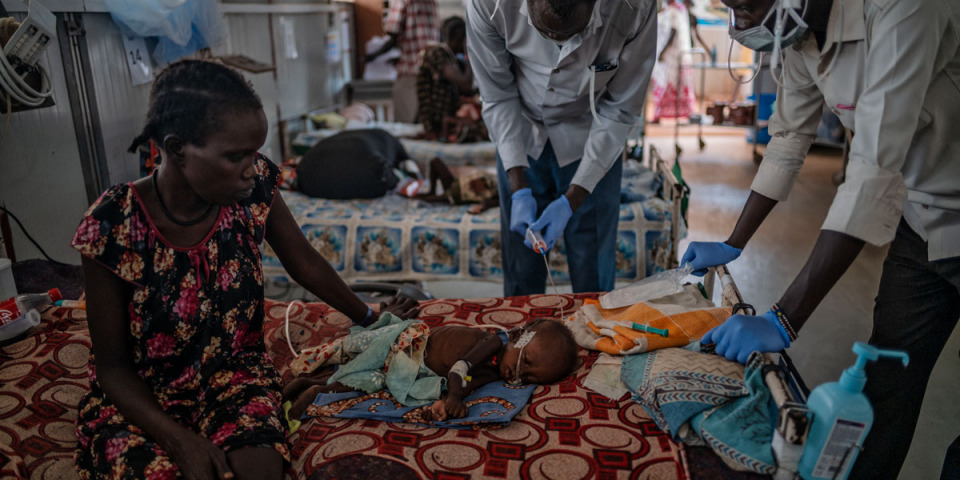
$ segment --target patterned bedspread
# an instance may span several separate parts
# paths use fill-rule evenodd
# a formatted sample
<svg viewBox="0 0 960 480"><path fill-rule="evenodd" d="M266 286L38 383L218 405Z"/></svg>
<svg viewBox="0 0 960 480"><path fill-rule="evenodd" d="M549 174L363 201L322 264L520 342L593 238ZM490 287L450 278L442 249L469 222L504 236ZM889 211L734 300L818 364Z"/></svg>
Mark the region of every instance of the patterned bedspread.
<svg viewBox="0 0 960 480"><path fill-rule="evenodd" d="M427 203L395 195L369 200L332 200L312 198L297 192L283 191L282 195L306 237L344 279L393 281L428 280L474 280L501 281L503 273L501 265L499 211L496 207L478 215L466 213L469 207ZM677 255L672 250L671 233L672 213L670 204L657 196L659 177L633 161L624 168L617 242L616 279L627 281L644 278L656 272L671 268L670 261ZM262 249L264 275L275 285L293 284L274 253L267 243ZM548 256L555 283L567 283L569 278L564 245L562 239Z"/></svg>
<svg viewBox="0 0 960 480"><path fill-rule="evenodd" d="M344 479L465 479L472 478L517 479L690 479L685 460L685 449L659 430L641 406L626 396L614 401L584 388L581 384L598 355L581 349L581 365L572 376L558 384L537 387L527 407L505 428L490 430L456 430L370 420L352 420L333 418L309 418L290 439L295 457L290 476L299 479L339 478ZM536 317L558 317L561 303L567 313L578 307L586 295L541 296L477 299L444 299L421 302L421 319L430 326L442 324L491 324L511 327L524 324ZM291 337L296 350L344 335L351 322L344 316L321 303L310 303L291 312ZM283 320L287 303L268 302L266 337L275 363L281 367L289 363L293 355L285 343ZM294 376L287 370L282 370L285 380Z"/></svg>
<svg viewBox="0 0 960 480"><path fill-rule="evenodd" d="M380 480L493 478L506 479L548 478L565 479L691 479L685 458L686 450L659 430L640 405L625 397L615 401L583 388L582 382L598 355L581 350L581 365L574 375L559 384L537 387L529 404L507 427L494 430L453 430L371 420L316 418L306 421L289 439L294 457L286 477L293 479L318 479L327 478ZM0 479L77 479L72 456L75 445L74 428L78 400L88 387L85 368L90 345L84 310L51 307L43 315L42 324L17 340L0 345ZM541 296L463 300L434 300L423 302L421 318L429 324L493 324L511 327L541 316L556 317L561 301L568 312L577 307L585 296ZM290 332L297 350L345 335L350 320L322 303L293 306ZM266 342L272 357L285 379L293 378L287 366L292 357L284 336L284 315L287 303L267 301Z"/></svg>

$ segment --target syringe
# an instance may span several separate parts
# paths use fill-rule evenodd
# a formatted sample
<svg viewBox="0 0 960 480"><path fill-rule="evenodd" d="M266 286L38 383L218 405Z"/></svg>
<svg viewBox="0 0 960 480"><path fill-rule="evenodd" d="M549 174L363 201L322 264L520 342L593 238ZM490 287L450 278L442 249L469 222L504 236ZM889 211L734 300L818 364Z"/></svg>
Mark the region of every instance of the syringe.
<svg viewBox="0 0 960 480"><path fill-rule="evenodd" d="M669 329L661 329L633 322L631 322L631 328L635 330L656 334L664 337L668 337Z"/></svg>
<svg viewBox="0 0 960 480"><path fill-rule="evenodd" d="M535 232L528 228L526 231L526 239L530 241L531 244L534 251L541 254L546 254L546 246L545 242L539 232Z"/></svg>

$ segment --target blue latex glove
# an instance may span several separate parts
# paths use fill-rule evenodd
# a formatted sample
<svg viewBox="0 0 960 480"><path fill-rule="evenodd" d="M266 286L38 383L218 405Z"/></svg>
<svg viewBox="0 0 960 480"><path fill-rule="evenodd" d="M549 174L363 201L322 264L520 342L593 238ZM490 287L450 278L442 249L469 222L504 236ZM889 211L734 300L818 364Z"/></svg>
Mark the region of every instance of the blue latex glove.
<svg viewBox="0 0 960 480"><path fill-rule="evenodd" d="M789 347L791 342L787 333L776 317L775 313L771 310L761 316L753 316L736 314L730 317L722 324L708 331L701 339L701 344L715 344L715 353L725 357L730 360L745 364L753 351L766 352L778 352Z"/></svg>
<svg viewBox="0 0 960 480"><path fill-rule="evenodd" d="M707 273L707 268L726 264L738 258L742 250L731 246L722 242L691 242L681 259L681 266L690 263L693 268L692 275L702 276Z"/></svg>
<svg viewBox="0 0 960 480"><path fill-rule="evenodd" d="M542 232L542 236L546 245L546 249L550 251L562 235L566 225L573 213L572 209L565 195L561 195L560 197L549 204L543 212L538 220L529 226L530 229L537 232ZM531 244L525 240L525 244L530 248L533 248Z"/></svg>
<svg viewBox="0 0 960 480"><path fill-rule="evenodd" d="M536 217L537 205L530 188L523 188L518 190L511 195L511 203L510 230L522 236L525 236L527 228L535 221Z"/></svg>

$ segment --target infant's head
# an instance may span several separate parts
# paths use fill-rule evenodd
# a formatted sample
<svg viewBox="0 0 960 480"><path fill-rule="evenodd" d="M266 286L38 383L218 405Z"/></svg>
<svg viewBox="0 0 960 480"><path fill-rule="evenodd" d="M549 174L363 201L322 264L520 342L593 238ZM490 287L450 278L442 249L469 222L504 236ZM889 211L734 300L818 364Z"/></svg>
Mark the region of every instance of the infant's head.
<svg viewBox="0 0 960 480"><path fill-rule="evenodd" d="M500 367L501 377L510 384L549 384L557 382L568 375L576 368L578 355L576 342L568 328L560 322L547 319L537 319L520 329L512 331Z"/></svg>

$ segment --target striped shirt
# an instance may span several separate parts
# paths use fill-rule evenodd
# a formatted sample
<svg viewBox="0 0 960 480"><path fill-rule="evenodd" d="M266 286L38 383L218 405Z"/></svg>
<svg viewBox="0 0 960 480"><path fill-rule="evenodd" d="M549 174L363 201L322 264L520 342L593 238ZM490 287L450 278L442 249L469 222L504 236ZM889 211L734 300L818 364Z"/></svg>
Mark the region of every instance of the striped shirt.
<svg viewBox="0 0 960 480"><path fill-rule="evenodd" d="M389 34L394 34L398 36L398 45L401 51L401 56L396 66L397 76L414 76L418 75L419 53L428 46L439 41L439 31L437 19L437 5L436 0L391 0L388 14L385 20L384 30Z"/></svg>

